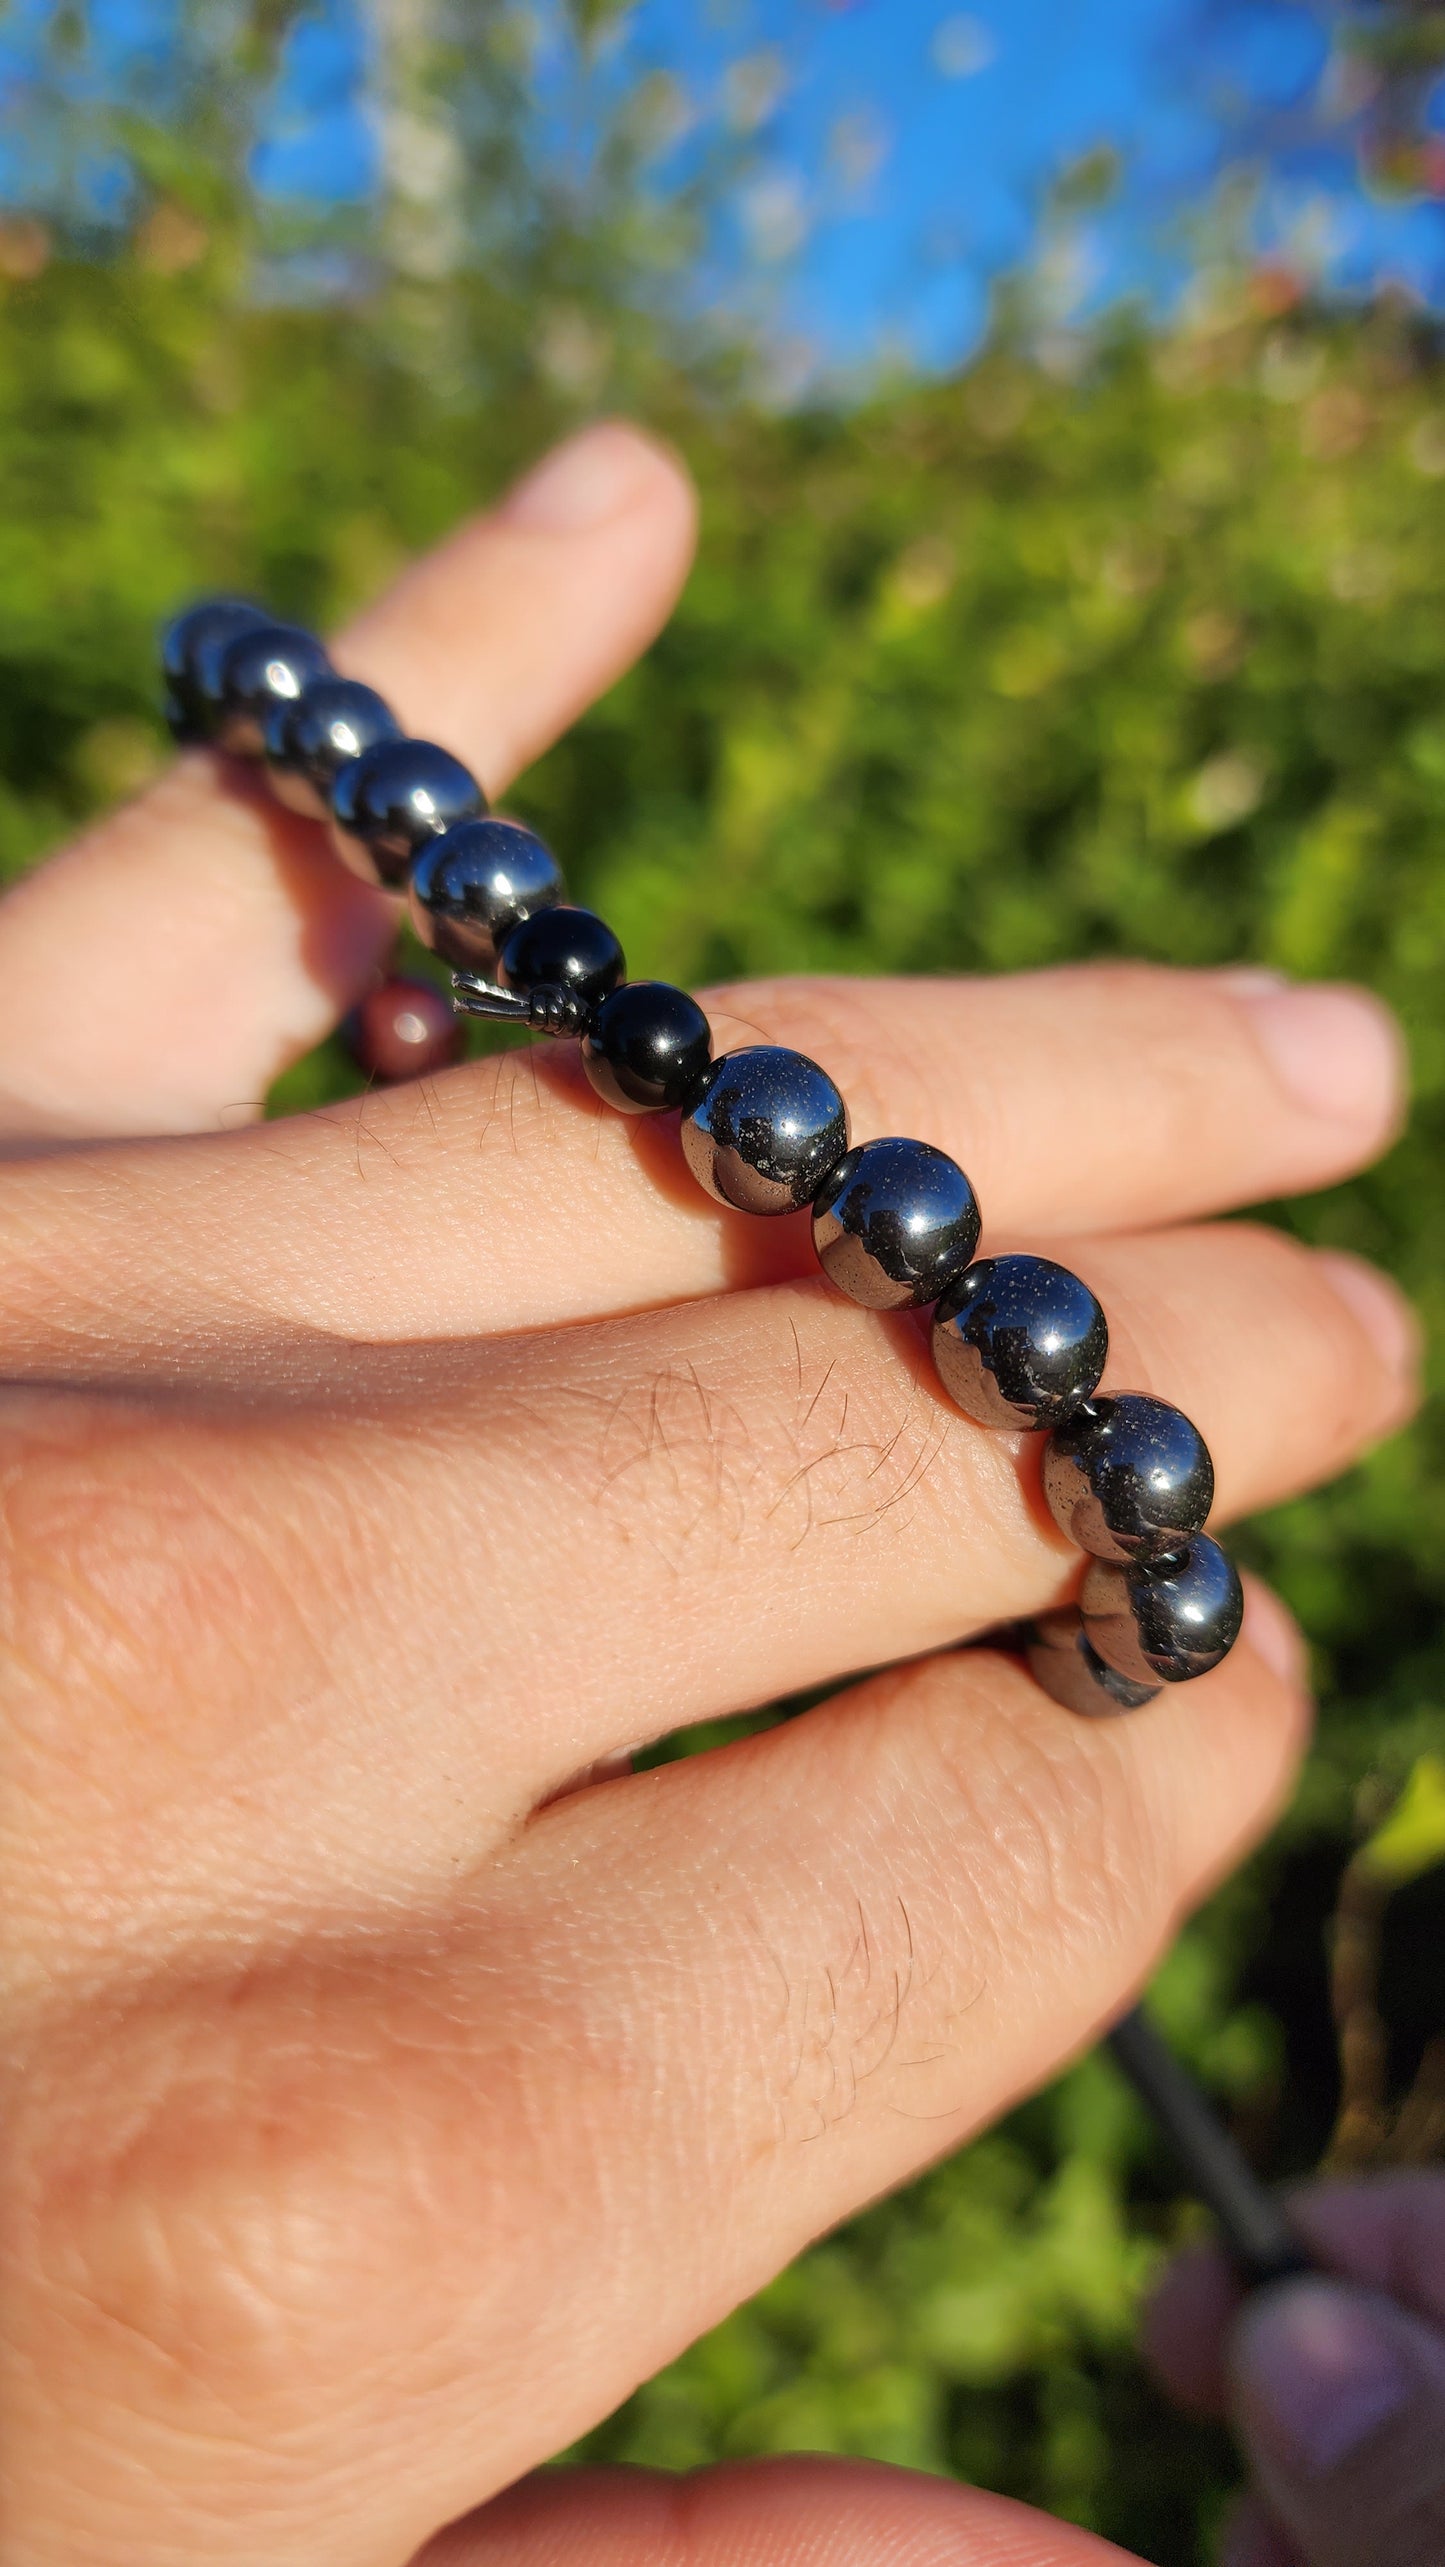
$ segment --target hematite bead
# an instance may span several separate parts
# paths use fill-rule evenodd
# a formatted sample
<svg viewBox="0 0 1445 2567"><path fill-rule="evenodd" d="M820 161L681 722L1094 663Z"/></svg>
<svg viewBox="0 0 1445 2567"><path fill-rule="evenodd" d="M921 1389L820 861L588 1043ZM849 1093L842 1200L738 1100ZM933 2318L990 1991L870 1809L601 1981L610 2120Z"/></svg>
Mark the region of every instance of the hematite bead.
<svg viewBox="0 0 1445 2567"><path fill-rule="evenodd" d="M464 1046L464 1031L445 993L429 981L393 974L365 995L344 1022L343 1035L359 1066L380 1083L394 1083L430 1073L457 1061Z"/></svg>
<svg viewBox="0 0 1445 2567"><path fill-rule="evenodd" d="M934 1361L946 1391L964 1412L987 1426L1039 1429L1058 1425L1096 1389L1107 1355L1107 1322L1097 1299L1077 1276L1046 1258L1016 1252L980 1261L949 1285L937 1306L931 1335Z"/></svg>
<svg viewBox="0 0 1445 2567"><path fill-rule="evenodd" d="M1086 1576L1079 1600L1085 1631L1097 1654L1120 1674L1137 1683L1178 1683L1206 1673L1223 1659L1239 1634L1244 1598L1236 1569L1215 1540L1201 1532L1181 1552L1153 1560L1117 1564L1097 1559Z"/></svg>
<svg viewBox="0 0 1445 2567"><path fill-rule="evenodd" d="M503 987L525 994L556 987L593 1008L617 986L625 969L624 953L616 937L603 920L584 908L551 906L519 922L504 939L498 955L498 978Z"/></svg>
<svg viewBox="0 0 1445 2567"><path fill-rule="evenodd" d="M515 822L492 817L463 821L423 847L412 870L409 893L412 922L421 941L458 967L484 971L495 969L498 948L516 924L562 899L565 888L558 863L540 838Z"/></svg>
<svg viewBox="0 0 1445 2567"><path fill-rule="evenodd" d="M961 1168L941 1150L911 1139L889 1137L852 1148L830 1174L814 1201L814 1243L820 1262L832 1283L863 1307L892 1310L936 1301L949 1281L967 1266L979 1242L980 1216L972 1186Z"/></svg>
<svg viewBox="0 0 1445 2567"><path fill-rule="evenodd" d="M170 621L162 637L161 659L168 690L167 717L177 738L183 742L210 739L220 714L220 662L225 649L243 632L272 624L268 611L249 600L222 596L200 601Z"/></svg>
<svg viewBox="0 0 1445 2567"><path fill-rule="evenodd" d="M219 712L214 735L219 745L233 754L258 757L263 753L265 718L278 702L295 703L311 683L332 673L327 652L316 637L298 627L273 622L239 632L222 650L219 672Z"/></svg>
<svg viewBox="0 0 1445 2567"><path fill-rule="evenodd" d="M263 742L273 787L280 801L307 818L329 818L331 790L340 768L381 742L400 739L401 727L382 698L372 688L331 674L308 685L299 700L277 700L263 723Z"/></svg>
<svg viewBox="0 0 1445 2567"><path fill-rule="evenodd" d="M425 740L406 738L380 742L340 769L332 789L333 841L343 860L362 880L394 889L404 885L411 860L430 839L486 811L481 787L460 760L443 748Z"/></svg>
<svg viewBox="0 0 1445 2567"><path fill-rule="evenodd" d="M605 1101L627 1112L651 1112L688 1104L711 1061L711 1033L705 1012L687 992L663 983L639 982L622 985L603 1001L583 1042L583 1061L592 1086Z"/></svg>
<svg viewBox="0 0 1445 2567"><path fill-rule="evenodd" d="M1051 1698L1070 1710L1087 1717L1107 1717L1139 1709L1159 1696L1160 1684L1132 1682L1101 1659L1086 1634L1078 1607L1070 1605L1040 1616L1025 1630L1025 1653L1031 1673Z"/></svg>
<svg viewBox="0 0 1445 2567"><path fill-rule="evenodd" d="M803 1054L763 1044L726 1055L707 1073L700 1092L685 1114L680 1131L684 1153L698 1182L719 1201L756 1214L778 1217L810 1204L848 1148L848 1120L843 1098L827 1074Z"/></svg>
<svg viewBox="0 0 1445 2567"><path fill-rule="evenodd" d="M1053 1432L1043 1458L1043 1488L1059 1528L1077 1545L1097 1557L1116 1562L1181 1549L1205 1523L1213 1501L1214 1477L1210 1454L1197 1428L1173 1405L1141 1394L1124 1393L1094 1400Z"/></svg>

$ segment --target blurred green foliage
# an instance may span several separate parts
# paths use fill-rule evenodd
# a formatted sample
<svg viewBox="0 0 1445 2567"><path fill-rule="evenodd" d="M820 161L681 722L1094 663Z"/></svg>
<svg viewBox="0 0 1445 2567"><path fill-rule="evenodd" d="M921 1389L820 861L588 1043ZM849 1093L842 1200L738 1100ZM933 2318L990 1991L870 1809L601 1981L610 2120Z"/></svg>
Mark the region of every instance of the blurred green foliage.
<svg viewBox="0 0 1445 2567"><path fill-rule="evenodd" d="M582 408L628 400L685 447L705 496L702 561L671 632L513 795L562 849L574 885L615 919L635 969L685 978L794 968L999 970L1114 952L1367 978L1401 1009L1415 1052L1413 1128L1381 1171L1284 1215L1308 1235L1381 1255L1412 1289L1438 1342L1445 1301L1445 369L1423 332L1388 310L1346 324L1239 288L1179 335L1107 337L1060 373L1008 333L963 380L881 393L849 415L761 415L624 306L598 304L574 251L496 282L399 274L369 292L306 307L256 293L244 223L196 192L161 193L121 253L61 256L33 223L0 226L0 861L12 874L164 757L151 671L153 625L179 597L224 582L324 622L359 600ZM1132 2100L1094 2057L958 2158L817 2248L601 2427L590 2450L666 2463L801 2445L960 2471L1072 2515L1170 2567L1203 2559L1233 2466L1222 2439L1161 2409L1130 2350L1145 2276L1191 2217ZM1445 1467L1435 1415L1341 1484L1281 1510L1248 1537L1313 1634L1325 1706L1319 1750L1276 1842L1186 1932L1156 1992L1164 2020L1273 2175L1307 2168L1326 2139L1335 2098L1323 1933L1363 1779L1393 1785L1443 1737ZM1439 1873L1412 1884L1386 1976L1400 2079L1439 2020ZM335 1093L348 1073L331 1045L284 1082L289 1105Z"/></svg>

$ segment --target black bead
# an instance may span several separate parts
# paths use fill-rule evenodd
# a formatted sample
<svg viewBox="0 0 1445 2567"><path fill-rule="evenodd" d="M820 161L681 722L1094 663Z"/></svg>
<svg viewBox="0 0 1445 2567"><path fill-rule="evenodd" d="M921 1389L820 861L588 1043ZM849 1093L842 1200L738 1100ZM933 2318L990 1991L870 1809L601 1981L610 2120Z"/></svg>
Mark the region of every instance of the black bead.
<svg viewBox="0 0 1445 2567"><path fill-rule="evenodd" d="M394 715L377 692L358 682L330 674L310 684L298 700L277 700L263 724L263 742L274 791L288 807L312 819L329 818L331 789L342 766L380 742L397 740L403 735Z"/></svg>
<svg viewBox="0 0 1445 2567"><path fill-rule="evenodd" d="M412 869L409 894L412 921L419 939L455 966L486 972L495 969L498 948L516 924L563 899L565 886L556 859L538 836L515 822L495 818L465 820L424 846Z"/></svg>
<svg viewBox="0 0 1445 2567"><path fill-rule="evenodd" d="M681 1132L684 1154L699 1183L719 1201L762 1216L784 1215L812 1202L848 1148L848 1119L842 1095L825 1072L805 1056L784 1047L759 1045L725 1055L705 1077L701 1091L684 1116Z"/></svg>
<svg viewBox="0 0 1445 2567"><path fill-rule="evenodd" d="M627 1112L651 1112L688 1104L711 1060L711 1036L707 1017L694 998L679 988L656 982L625 983L603 1001L583 1042L583 1061L592 1086L606 1102Z"/></svg>
<svg viewBox="0 0 1445 2567"><path fill-rule="evenodd" d="M167 687L167 718L176 737L184 742L211 738L220 713L220 664L225 650L242 632L268 625L274 620L266 609L248 600L225 596L200 601L173 619L162 635L161 660Z"/></svg>
<svg viewBox="0 0 1445 2567"><path fill-rule="evenodd" d="M1093 1394L1107 1355L1107 1322L1096 1298L1077 1276L1048 1259L1016 1252L978 1262L947 1288L935 1313L932 1335L934 1361L946 1391L964 1412L987 1426L1039 1429L1057 1425Z"/></svg>
<svg viewBox="0 0 1445 2567"><path fill-rule="evenodd" d="M1043 1458L1043 1483L1046 1499L1059 1527L1075 1544L1097 1557L1117 1562L1179 1549L1204 1525L1213 1501L1214 1475L1208 1448L1194 1424L1171 1404L1140 1394L1124 1393L1094 1400L1053 1432Z"/></svg>
<svg viewBox="0 0 1445 2567"><path fill-rule="evenodd" d="M1079 1597L1085 1631L1098 1656L1123 1676L1138 1683L1178 1683L1206 1673L1223 1659L1240 1633L1244 1597L1237 1571L1217 1542L1201 1532L1180 1552L1154 1560L1120 1564L1099 1560L1091 1564Z"/></svg>
<svg viewBox="0 0 1445 2567"><path fill-rule="evenodd" d="M1101 1659L1086 1635L1078 1607L1071 1605L1039 1616L1025 1631L1025 1653L1031 1673L1051 1698L1066 1708L1087 1717L1107 1717L1138 1709L1159 1696L1160 1684L1132 1682Z"/></svg>
<svg viewBox="0 0 1445 2567"><path fill-rule="evenodd" d="M526 994L555 987L594 1008L617 987L626 967L622 949L611 929L591 911L576 907L550 906L519 922L503 940L498 957L498 976L502 986Z"/></svg>
<svg viewBox="0 0 1445 2567"><path fill-rule="evenodd" d="M340 769L332 789L333 841L343 860L362 880L394 889L404 886L411 860L427 842L463 821L480 816L486 808L481 788L461 761L443 748L425 740L406 738L380 742Z"/></svg>
<svg viewBox="0 0 1445 2567"><path fill-rule="evenodd" d="M951 1158L933 1146L906 1138L882 1138L851 1149L833 1170L814 1201L814 1244L828 1278L855 1302L872 1309L894 1309L931 1303L972 1258L981 1228L978 1205L968 1178Z"/></svg>
<svg viewBox="0 0 1445 2567"><path fill-rule="evenodd" d="M264 750L264 719L278 702L295 703L311 683L331 674L331 663L321 642L300 628L273 622L239 632L223 650L220 660L220 709L214 735L219 746L237 755L260 756Z"/></svg>

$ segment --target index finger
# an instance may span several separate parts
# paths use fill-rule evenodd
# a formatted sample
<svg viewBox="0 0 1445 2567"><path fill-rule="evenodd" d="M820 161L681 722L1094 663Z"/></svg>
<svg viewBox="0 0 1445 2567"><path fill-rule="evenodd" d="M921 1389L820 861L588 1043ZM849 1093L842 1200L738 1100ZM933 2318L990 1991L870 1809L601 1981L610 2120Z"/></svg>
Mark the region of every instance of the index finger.
<svg viewBox="0 0 1445 2567"><path fill-rule="evenodd" d="M280 809L260 781L195 750L133 804L101 823L13 891L0 909L0 1133L66 1136L194 1131L250 1115L282 1067L319 1040L364 987L395 931L396 904L355 880L330 852L321 829ZM337 639L337 666L387 693L404 725L458 752L495 793L643 650L670 611L691 559L695 512L691 488L677 460L632 428L613 423L591 429L553 453L491 513L465 524Z"/></svg>

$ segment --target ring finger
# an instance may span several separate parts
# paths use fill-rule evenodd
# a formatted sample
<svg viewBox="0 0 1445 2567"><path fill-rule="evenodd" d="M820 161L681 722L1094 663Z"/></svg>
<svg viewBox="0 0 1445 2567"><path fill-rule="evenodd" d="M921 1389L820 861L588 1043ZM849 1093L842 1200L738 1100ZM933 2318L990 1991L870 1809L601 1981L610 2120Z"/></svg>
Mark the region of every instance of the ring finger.
<svg viewBox="0 0 1445 2567"><path fill-rule="evenodd" d="M941 1396L917 1327L857 1312L816 1282L781 1285L632 1319L438 1354L347 1409L229 1417L97 1407L77 1439L71 1405L23 1399L16 1426L26 1463L9 1510L15 1554L10 1703L31 1753L32 1791L18 1790L14 1877L43 1908L49 1879L89 1864L97 1902L126 1885L138 1934L215 1903L217 1878L241 1883L231 1897L270 1914L434 1894L577 1769L642 1736L925 1651L1062 1597L1079 1566L1038 1500L1038 1441L976 1429ZM1411 1396L1410 1324L1381 1279L1262 1229L1229 1226L1091 1244L1076 1257L1114 1322L1109 1382L1169 1396L1196 1417L1213 1448L1223 1513L1260 1506L1335 1470L1398 1419ZM83 1773L57 1794L50 1757L67 1753L77 1683L95 1694L91 1746L111 1800L91 1806ZM123 1726L115 1757L98 1753L105 1722ZM48 1798L56 1815L37 1831L25 1813Z"/></svg>

